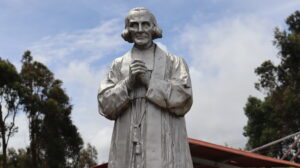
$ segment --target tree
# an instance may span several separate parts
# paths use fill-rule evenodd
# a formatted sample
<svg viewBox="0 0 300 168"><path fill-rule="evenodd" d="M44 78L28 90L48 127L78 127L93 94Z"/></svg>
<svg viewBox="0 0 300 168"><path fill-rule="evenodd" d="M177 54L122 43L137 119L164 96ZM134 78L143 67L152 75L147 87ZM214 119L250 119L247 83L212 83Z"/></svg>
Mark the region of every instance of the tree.
<svg viewBox="0 0 300 168"><path fill-rule="evenodd" d="M37 168L41 165L43 154L41 151L41 143L40 145L41 139L41 126L44 115L42 112L42 104L46 99L46 94L50 87L53 80L53 74L47 67L42 64L38 62L33 61L30 51L26 51L23 56L21 61L23 65L20 73L22 81L22 85L24 86L25 90L21 100L24 110L26 113L29 120L30 149L32 165L33 168Z"/></svg>
<svg viewBox="0 0 300 168"><path fill-rule="evenodd" d="M78 132L76 127L72 123L70 116L73 107L69 103L69 98L61 87L62 82L56 79L50 89L43 107L44 107L43 111L45 115L42 126L42 147L45 151L46 154L45 157L48 167L60 167L64 168L68 166L69 167L76 167L78 163L80 154L79 154L82 147L83 142ZM51 137L51 141L49 141L49 137Z"/></svg>
<svg viewBox="0 0 300 168"><path fill-rule="evenodd" d="M288 135L300 130L300 52L300 11L296 11L285 20L289 30L281 30L277 28L275 30L275 36L274 45L278 48L279 52L278 55L281 60L280 65L275 65L269 60L262 63L260 67L256 68L255 72L259 77L259 82L255 84L256 89L265 93L266 97L262 100L250 96L244 109L245 113L248 118L248 122L244 129L244 135L249 138L247 145L248 148L254 148ZM267 154L277 157L282 155L286 147L293 141L291 140L273 147Z"/></svg>
<svg viewBox="0 0 300 168"><path fill-rule="evenodd" d="M71 118L72 107L69 102L69 98L61 87L62 85L62 81L55 79L53 73L43 64L33 60L30 51L26 51L23 56L22 61L21 79L25 90L21 100L25 111L29 120L30 143L31 163L33 168L46 167L64 168L68 165L75 166L78 162L80 149L82 148L83 141L75 125L73 125Z"/></svg>
<svg viewBox="0 0 300 168"><path fill-rule="evenodd" d="M17 150L17 151L13 148L9 148L8 151L8 168L31 168L30 165L30 161L31 163L29 151L28 149L22 149L22 148Z"/></svg>
<svg viewBox="0 0 300 168"><path fill-rule="evenodd" d="M88 142L86 149L82 149L80 152L80 157L79 166L77 167L82 168L91 168L93 166L97 165L97 152L96 148L89 143Z"/></svg>
<svg viewBox="0 0 300 168"><path fill-rule="evenodd" d="M17 128L15 124L15 119L17 112L19 103L20 85L20 77L13 64L12 64L8 61L2 60L0 57L0 113L0 136L2 140L2 166L3 168L7 168L7 149L8 143L11 137L17 132Z"/></svg>

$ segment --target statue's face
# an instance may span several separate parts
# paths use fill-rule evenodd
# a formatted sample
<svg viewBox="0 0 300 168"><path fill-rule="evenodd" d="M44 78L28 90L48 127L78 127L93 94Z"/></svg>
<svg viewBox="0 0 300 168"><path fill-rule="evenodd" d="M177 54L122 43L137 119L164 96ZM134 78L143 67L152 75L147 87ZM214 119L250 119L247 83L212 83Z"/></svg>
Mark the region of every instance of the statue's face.
<svg viewBox="0 0 300 168"><path fill-rule="evenodd" d="M136 12L130 16L129 22L129 26L128 28L132 39L135 44L141 47L146 47L151 45L152 43L152 30L154 26L154 25L152 22L151 17L149 14L142 12Z"/></svg>

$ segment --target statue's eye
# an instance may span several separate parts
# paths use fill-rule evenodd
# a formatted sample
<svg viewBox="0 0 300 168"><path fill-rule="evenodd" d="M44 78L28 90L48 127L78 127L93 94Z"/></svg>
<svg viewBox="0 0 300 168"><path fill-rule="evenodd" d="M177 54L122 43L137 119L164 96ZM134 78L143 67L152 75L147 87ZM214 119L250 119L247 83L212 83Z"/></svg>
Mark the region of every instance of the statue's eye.
<svg viewBox="0 0 300 168"><path fill-rule="evenodd" d="M144 29L147 29L151 27L149 26L151 26L149 22L142 22L142 25Z"/></svg>
<svg viewBox="0 0 300 168"><path fill-rule="evenodd" d="M133 28L138 28L138 23L136 22L132 22L131 24L130 22L130 27Z"/></svg>

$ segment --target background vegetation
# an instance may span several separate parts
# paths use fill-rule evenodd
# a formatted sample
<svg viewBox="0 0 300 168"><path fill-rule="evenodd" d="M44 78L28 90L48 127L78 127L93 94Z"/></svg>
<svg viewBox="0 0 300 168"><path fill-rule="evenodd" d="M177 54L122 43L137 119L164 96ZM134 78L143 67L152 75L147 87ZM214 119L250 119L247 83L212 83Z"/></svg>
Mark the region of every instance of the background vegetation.
<svg viewBox="0 0 300 168"><path fill-rule="evenodd" d="M69 98L62 87L63 82L59 79L55 79L54 74L43 64L33 60L30 51L26 51L21 59L22 67L19 74L14 65L7 60L0 60L0 133L2 150L0 167L5 168L83 168L93 166L97 164L97 152L95 148L89 144L84 148L82 139L76 127L71 120L72 106L69 101ZM9 141L18 130L18 128L15 124L15 118L17 113L25 112L29 122L30 145L25 149L20 149L8 148Z"/></svg>
<svg viewBox="0 0 300 168"><path fill-rule="evenodd" d="M250 149L261 146L265 144L289 135L300 130L300 11L296 11L286 19L287 30L281 30L276 27L274 37L275 37L274 44L279 49L278 56L280 58L280 62L277 66L269 60L263 62L260 66L255 69L255 73L259 76L259 80L255 85L256 89L262 92L266 95L263 100L256 97L250 96L244 109L245 113L248 118L248 122L244 129L244 135L249 138L246 148ZM260 153L280 158L287 150L287 149L294 140L292 138L288 140L264 150L260 151ZM286 159L291 159L294 153L292 152ZM295 150L295 151L299 150L299 145ZM300 162L299 158L295 161Z"/></svg>

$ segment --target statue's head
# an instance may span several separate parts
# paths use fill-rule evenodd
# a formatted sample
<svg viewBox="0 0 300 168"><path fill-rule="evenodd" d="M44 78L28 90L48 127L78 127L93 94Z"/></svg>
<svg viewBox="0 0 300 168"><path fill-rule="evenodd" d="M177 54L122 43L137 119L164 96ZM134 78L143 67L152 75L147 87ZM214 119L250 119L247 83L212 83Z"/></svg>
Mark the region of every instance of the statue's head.
<svg viewBox="0 0 300 168"><path fill-rule="evenodd" d="M157 25L156 19L155 18L153 14L147 9L142 7L137 7L139 8L134 8L130 10L125 19L125 28L122 33L122 35L123 39L131 43L134 43L141 46L146 45L153 42L152 41L152 40L163 37L162 36L162 31Z"/></svg>

